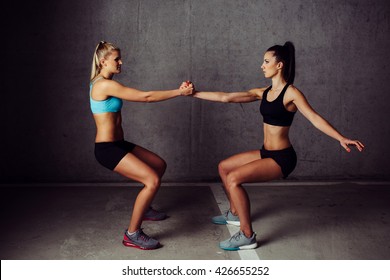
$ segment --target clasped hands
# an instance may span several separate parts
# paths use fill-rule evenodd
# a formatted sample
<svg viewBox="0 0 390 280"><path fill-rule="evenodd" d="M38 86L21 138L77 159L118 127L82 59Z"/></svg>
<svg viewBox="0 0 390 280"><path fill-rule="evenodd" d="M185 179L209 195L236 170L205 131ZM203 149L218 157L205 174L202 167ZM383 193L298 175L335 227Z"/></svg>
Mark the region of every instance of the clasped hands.
<svg viewBox="0 0 390 280"><path fill-rule="evenodd" d="M184 83L183 81L179 88L181 91L181 95L187 96L191 95L195 93L195 89L194 84L190 81L185 81Z"/></svg>

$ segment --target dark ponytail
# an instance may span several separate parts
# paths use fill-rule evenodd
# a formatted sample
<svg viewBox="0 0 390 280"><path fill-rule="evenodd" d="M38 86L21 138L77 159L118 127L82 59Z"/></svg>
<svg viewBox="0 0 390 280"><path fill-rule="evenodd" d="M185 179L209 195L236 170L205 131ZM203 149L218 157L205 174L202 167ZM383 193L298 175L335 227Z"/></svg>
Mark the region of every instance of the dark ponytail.
<svg viewBox="0 0 390 280"><path fill-rule="evenodd" d="M282 74L284 79L290 84L293 84L295 76L295 48L292 42L288 41L282 46L280 45L276 45L271 47L266 51L271 51L273 52L277 62L282 62L283 64Z"/></svg>

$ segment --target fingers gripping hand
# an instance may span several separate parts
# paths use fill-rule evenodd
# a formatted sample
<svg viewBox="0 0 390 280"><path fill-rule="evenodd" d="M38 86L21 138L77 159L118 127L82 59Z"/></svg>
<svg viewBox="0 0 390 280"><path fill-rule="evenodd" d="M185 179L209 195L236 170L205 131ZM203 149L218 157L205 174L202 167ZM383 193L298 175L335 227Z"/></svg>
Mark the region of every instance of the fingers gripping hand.
<svg viewBox="0 0 390 280"><path fill-rule="evenodd" d="M181 84L179 89L181 90L181 95L185 95L185 96L193 94L194 87L193 86L192 82L190 81L186 81Z"/></svg>
<svg viewBox="0 0 390 280"><path fill-rule="evenodd" d="M185 89L187 86L187 82L185 81L186 82L182 82L179 88L180 89Z"/></svg>

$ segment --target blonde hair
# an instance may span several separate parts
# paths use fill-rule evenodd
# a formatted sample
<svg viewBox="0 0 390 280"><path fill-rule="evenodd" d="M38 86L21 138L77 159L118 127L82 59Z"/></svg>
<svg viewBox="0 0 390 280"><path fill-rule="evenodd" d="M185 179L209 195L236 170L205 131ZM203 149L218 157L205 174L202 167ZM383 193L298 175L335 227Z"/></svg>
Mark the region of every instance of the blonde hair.
<svg viewBox="0 0 390 280"><path fill-rule="evenodd" d="M96 47L95 50L93 57L92 68L90 80L92 81L100 72L101 70L101 66L100 61L102 58L106 58L110 55L112 51L117 50L115 51L120 51L120 49L113 44L104 41L100 41Z"/></svg>

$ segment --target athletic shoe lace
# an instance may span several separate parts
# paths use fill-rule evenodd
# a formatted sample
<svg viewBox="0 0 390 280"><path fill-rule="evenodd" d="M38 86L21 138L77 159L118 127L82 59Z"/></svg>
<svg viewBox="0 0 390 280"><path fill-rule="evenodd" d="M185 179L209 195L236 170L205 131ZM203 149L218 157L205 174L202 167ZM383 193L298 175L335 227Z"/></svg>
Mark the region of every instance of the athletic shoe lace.
<svg viewBox="0 0 390 280"><path fill-rule="evenodd" d="M240 238L241 240L241 234L242 236L241 231L238 232L231 237L230 240L235 239L237 242Z"/></svg>
<svg viewBox="0 0 390 280"><path fill-rule="evenodd" d="M139 234L140 234L139 237L140 238L144 241L147 242L150 240L150 237L142 231L142 229L141 227Z"/></svg>

